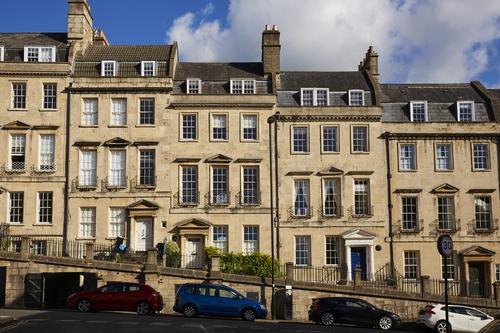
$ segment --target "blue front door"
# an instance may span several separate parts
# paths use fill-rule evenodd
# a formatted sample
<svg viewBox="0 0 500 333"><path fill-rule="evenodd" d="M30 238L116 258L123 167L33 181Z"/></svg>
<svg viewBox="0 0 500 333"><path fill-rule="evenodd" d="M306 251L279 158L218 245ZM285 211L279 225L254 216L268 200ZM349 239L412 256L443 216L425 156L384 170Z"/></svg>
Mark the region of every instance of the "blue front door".
<svg viewBox="0 0 500 333"><path fill-rule="evenodd" d="M361 270L361 276L363 280L367 280L366 252L366 248L362 247L352 247L351 250L351 276L352 280L354 280L355 274L355 268L360 266Z"/></svg>

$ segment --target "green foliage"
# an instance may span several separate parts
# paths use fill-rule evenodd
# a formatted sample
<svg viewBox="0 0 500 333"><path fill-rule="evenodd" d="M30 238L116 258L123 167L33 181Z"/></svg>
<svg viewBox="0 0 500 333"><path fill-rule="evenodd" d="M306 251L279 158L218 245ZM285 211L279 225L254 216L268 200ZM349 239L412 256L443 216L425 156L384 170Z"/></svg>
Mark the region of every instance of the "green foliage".
<svg viewBox="0 0 500 333"><path fill-rule="evenodd" d="M220 249L216 247L212 246L208 246L206 247L205 248L205 253L206 257L205 257L207 265L209 270L211 269L211 260L212 256L217 255L221 255Z"/></svg>
<svg viewBox="0 0 500 333"><path fill-rule="evenodd" d="M7 250L8 250L11 244L11 240L9 239L5 239L3 242L2 246L2 250L6 251Z"/></svg>
<svg viewBox="0 0 500 333"><path fill-rule="evenodd" d="M166 266L169 267L180 267L181 259L181 254L180 249L177 243L173 241L168 241L165 248L164 247L164 252L166 259Z"/></svg>
<svg viewBox="0 0 500 333"><path fill-rule="evenodd" d="M272 261L271 256L260 253L254 253L249 255L245 255L241 253L222 253L221 255L219 249L211 247L206 249L208 260L215 254L220 254L221 260L221 271L225 273L265 277L271 277L272 273ZM274 267L275 275L278 276L279 270L279 264L276 259L274 262ZM211 263L211 260L207 261Z"/></svg>

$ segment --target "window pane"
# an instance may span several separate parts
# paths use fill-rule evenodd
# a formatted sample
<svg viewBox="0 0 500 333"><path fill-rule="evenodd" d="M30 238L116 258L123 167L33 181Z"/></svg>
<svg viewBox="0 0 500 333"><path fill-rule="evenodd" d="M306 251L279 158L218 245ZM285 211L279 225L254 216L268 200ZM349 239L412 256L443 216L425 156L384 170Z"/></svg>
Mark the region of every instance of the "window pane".
<svg viewBox="0 0 500 333"><path fill-rule="evenodd" d="M319 106L327 106L328 104L328 90L324 89L317 89L316 92L316 105Z"/></svg>
<svg viewBox="0 0 500 333"><path fill-rule="evenodd" d="M473 144L473 157L474 169L477 170L485 170L489 169L489 148L488 144Z"/></svg>
<svg viewBox="0 0 500 333"><path fill-rule="evenodd" d="M243 86L242 80L233 80L231 81L232 87L232 93L235 94L241 94L243 93L243 89L242 84Z"/></svg>
<svg viewBox="0 0 500 333"><path fill-rule="evenodd" d="M436 147L436 169L439 170L451 170L452 168L452 160L451 145L449 144L437 144Z"/></svg>
<svg viewBox="0 0 500 333"><path fill-rule="evenodd" d="M442 274L442 278L445 279L445 271L444 267L445 261L446 260L447 267L448 279L454 279L455 277L455 271L454 264L453 255L448 256L450 257L442 257L441 262L442 260L442 268L441 270Z"/></svg>
<svg viewBox="0 0 500 333"><path fill-rule="evenodd" d="M24 192L10 192L9 195L9 223L14 223L21 224L23 223L24 211Z"/></svg>
<svg viewBox="0 0 500 333"><path fill-rule="evenodd" d="M492 226L491 223L492 218L491 217L491 196L479 196L474 198L475 208L475 228L481 230L481 229L486 230L490 230Z"/></svg>
<svg viewBox="0 0 500 333"><path fill-rule="evenodd" d="M298 265L310 265L310 236L296 236L295 239L295 264Z"/></svg>
<svg viewBox="0 0 500 333"><path fill-rule="evenodd" d="M452 230L454 226L454 201L453 197L438 197L438 228L441 230Z"/></svg>
<svg viewBox="0 0 500 333"><path fill-rule="evenodd" d="M405 278L410 279L414 279L418 278L419 267L417 266L419 265L418 252L416 251L405 251L404 254L404 272Z"/></svg>
<svg viewBox="0 0 500 333"><path fill-rule="evenodd" d="M196 129L197 118L195 114L186 114L182 115L182 139L187 140L196 140L197 136L197 127Z"/></svg>
<svg viewBox="0 0 500 333"><path fill-rule="evenodd" d="M369 180L354 180L354 215L361 216L371 216L371 209L369 193Z"/></svg>
<svg viewBox="0 0 500 333"><path fill-rule="evenodd" d="M350 105L353 106L362 106L363 104L363 91L350 91L349 93L350 101Z"/></svg>
<svg viewBox="0 0 500 333"><path fill-rule="evenodd" d="M153 98L141 98L140 101L140 107L139 124L144 125L154 125L155 121L155 99Z"/></svg>
<svg viewBox="0 0 500 333"><path fill-rule="evenodd" d="M47 83L43 85L43 108L46 109L56 109L57 107L57 85L53 83Z"/></svg>
<svg viewBox="0 0 500 333"><path fill-rule="evenodd" d="M401 200L402 211L402 215L401 226L403 230L416 230L418 223L418 214L417 197L402 197Z"/></svg>
<svg viewBox="0 0 500 333"><path fill-rule="evenodd" d="M323 128L323 151L326 152L336 152L338 151L337 140L337 127L335 126L326 126L324 127Z"/></svg>
<svg viewBox="0 0 500 333"><path fill-rule="evenodd" d="M246 256L247 255L258 252L259 250L258 245L259 239L258 226L244 226L244 237L243 252Z"/></svg>
<svg viewBox="0 0 500 333"><path fill-rule="evenodd" d="M473 121L473 104L468 102L460 102L459 104L458 102L459 112L459 121Z"/></svg>
<svg viewBox="0 0 500 333"><path fill-rule="evenodd" d="M126 209L121 207L114 207L109 209L109 237L113 238L120 237L125 237L125 227L126 213Z"/></svg>
<svg viewBox="0 0 500 333"><path fill-rule="evenodd" d="M126 187L126 150L110 150L110 157L108 181L108 186L115 187Z"/></svg>
<svg viewBox="0 0 500 333"><path fill-rule="evenodd" d="M415 157L415 145L413 144L401 144L400 147L400 169L403 170L415 170L416 168Z"/></svg>
<svg viewBox="0 0 500 333"><path fill-rule="evenodd" d="M326 216L340 216L340 192L339 185L340 183L338 179L325 179L323 183L324 188L323 189L324 201L323 214Z"/></svg>
<svg viewBox="0 0 500 333"><path fill-rule="evenodd" d="M411 104L412 120L412 121L417 122L425 122L426 120L426 114L425 103L415 103L415 102Z"/></svg>
<svg viewBox="0 0 500 333"><path fill-rule="evenodd" d="M243 167L243 187L242 204L259 204L259 191L258 186L259 188L258 177L259 179L258 167Z"/></svg>
<svg viewBox="0 0 500 333"><path fill-rule="evenodd" d="M146 76L154 76L156 75L155 70L155 62L148 61L142 63L143 69L143 75Z"/></svg>
<svg viewBox="0 0 500 333"><path fill-rule="evenodd" d="M353 149L353 152L368 152L368 137L367 133L368 129L366 126L353 126L353 135L352 139L353 141L352 145Z"/></svg>
<svg viewBox="0 0 500 333"><path fill-rule="evenodd" d="M308 128L306 127L293 127L293 151L296 152L307 152L309 151L308 142Z"/></svg>
<svg viewBox="0 0 500 333"><path fill-rule="evenodd" d="M13 83L12 86L12 107L15 109L25 109L26 107L26 83Z"/></svg>
<svg viewBox="0 0 500 333"><path fill-rule="evenodd" d="M188 80L187 83L187 92L190 94L196 94L200 93L200 81L198 80Z"/></svg>
<svg viewBox="0 0 500 333"><path fill-rule="evenodd" d="M254 94L255 92L255 81L251 80L244 80L244 94Z"/></svg>
<svg viewBox="0 0 500 333"><path fill-rule="evenodd" d="M152 186L156 185L155 172L155 150L140 150L140 163L139 184L142 185Z"/></svg>
<svg viewBox="0 0 500 333"><path fill-rule="evenodd" d="M96 211L95 207L87 207L83 208L80 208L80 237L95 237L95 229L96 215Z"/></svg>
<svg viewBox="0 0 500 333"><path fill-rule="evenodd" d="M91 98L93 99L85 99L83 100L82 121L82 125L87 126L95 126L99 123L97 123L98 117L98 99L97 99Z"/></svg>
<svg viewBox="0 0 500 333"><path fill-rule="evenodd" d="M219 249L222 253L227 253L228 249L228 237L227 226L214 226L213 229L213 243L215 247Z"/></svg>
<svg viewBox="0 0 500 333"><path fill-rule="evenodd" d="M243 115L242 123L243 127L243 139L246 140L257 140L257 116L255 115Z"/></svg>
<svg viewBox="0 0 500 333"><path fill-rule="evenodd" d="M213 204L226 204L229 202L228 187L228 169L225 167L212 167L212 197L211 199Z"/></svg>
<svg viewBox="0 0 500 333"><path fill-rule="evenodd" d="M310 106L314 105L314 90L312 89L303 89L302 92L302 105L306 106Z"/></svg>
<svg viewBox="0 0 500 333"><path fill-rule="evenodd" d="M326 260L326 264L329 265L339 264L339 238L334 236L326 236L326 254L325 252Z"/></svg>
<svg viewBox="0 0 500 333"><path fill-rule="evenodd" d="M55 169L54 157L55 149L55 135L40 135L40 141L39 164L39 171L50 171Z"/></svg>
<svg viewBox="0 0 500 333"><path fill-rule="evenodd" d="M126 113L127 107L127 100L124 98L120 98L118 99L112 99L111 120L111 125L118 126L122 126L126 125L127 121L127 117Z"/></svg>
<svg viewBox="0 0 500 333"><path fill-rule="evenodd" d="M38 223L52 223L52 219L53 199L53 192L39 192L38 195Z"/></svg>
<svg viewBox="0 0 500 333"><path fill-rule="evenodd" d="M26 146L26 139L25 135L11 135L10 165L10 169L14 171L21 171L26 170L25 150Z"/></svg>
<svg viewBox="0 0 500 333"><path fill-rule="evenodd" d="M182 186L181 203L188 204L194 204L198 203L197 180L198 180L197 173L197 166L182 166Z"/></svg>
<svg viewBox="0 0 500 333"><path fill-rule="evenodd" d="M217 140L227 140L227 119L226 115L212 115L212 139Z"/></svg>
<svg viewBox="0 0 500 333"><path fill-rule="evenodd" d="M294 216L308 216L310 208L309 205L309 180L294 180Z"/></svg>
<svg viewBox="0 0 500 333"><path fill-rule="evenodd" d="M79 186L96 186L96 162L97 152L94 150L80 150L80 159L79 182Z"/></svg>

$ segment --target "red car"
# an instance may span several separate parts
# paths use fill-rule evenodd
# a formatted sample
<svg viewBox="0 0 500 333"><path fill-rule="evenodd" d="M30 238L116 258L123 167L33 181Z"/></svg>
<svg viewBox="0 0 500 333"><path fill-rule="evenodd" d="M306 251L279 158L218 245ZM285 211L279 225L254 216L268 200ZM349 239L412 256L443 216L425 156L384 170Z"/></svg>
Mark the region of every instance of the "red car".
<svg viewBox="0 0 500 333"><path fill-rule="evenodd" d="M68 308L75 308L82 312L88 312L92 310L136 311L139 315L144 315L152 313L156 311L161 311L163 307L163 299L159 292L147 285L143 285L134 283L111 282L106 285L95 290L89 291L85 291L74 293L68 296L67 303Z"/></svg>

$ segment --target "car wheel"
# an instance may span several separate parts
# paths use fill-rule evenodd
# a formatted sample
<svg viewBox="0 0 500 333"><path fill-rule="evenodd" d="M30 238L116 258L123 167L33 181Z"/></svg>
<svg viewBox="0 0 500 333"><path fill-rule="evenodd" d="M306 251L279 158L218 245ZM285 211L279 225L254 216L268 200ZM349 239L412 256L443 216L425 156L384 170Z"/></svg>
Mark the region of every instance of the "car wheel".
<svg viewBox="0 0 500 333"><path fill-rule="evenodd" d="M325 313L321 314L321 318L320 321L322 325L329 326L333 325L334 321L334 317L333 313L329 312L323 312Z"/></svg>
<svg viewBox="0 0 500 333"><path fill-rule="evenodd" d="M147 302L143 301L137 304L136 311L139 315L146 315L150 313L151 312L151 308L149 304Z"/></svg>
<svg viewBox="0 0 500 333"><path fill-rule="evenodd" d="M247 321L254 321L256 317L256 313L254 309L248 308L247 308L242 311L242 316L241 314L242 319L243 319Z"/></svg>
<svg viewBox="0 0 500 333"><path fill-rule="evenodd" d="M439 333L451 333L452 329L451 330L451 325L448 323L444 320L439 320L435 325L435 330Z"/></svg>
<svg viewBox="0 0 500 333"><path fill-rule="evenodd" d="M78 301L77 306L78 311L83 312L89 312L91 309L91 304L89 300L87 299L82 299Z"/></svg>
<svg viewBox="0 0 500 333"><path fill-rule="evenodd" d="M195 305L191 304L188 304L183 307L183 314L184 316L189 318L196 317L198 311Z"/></svg>
<svg viewBox="0 0 500 333"><path fill-rule="evenodd" d="M393 326L393 320L388 316L384 316L380 318L378 324L379 328L383 330L388 330L392 328Z"/></svg>

